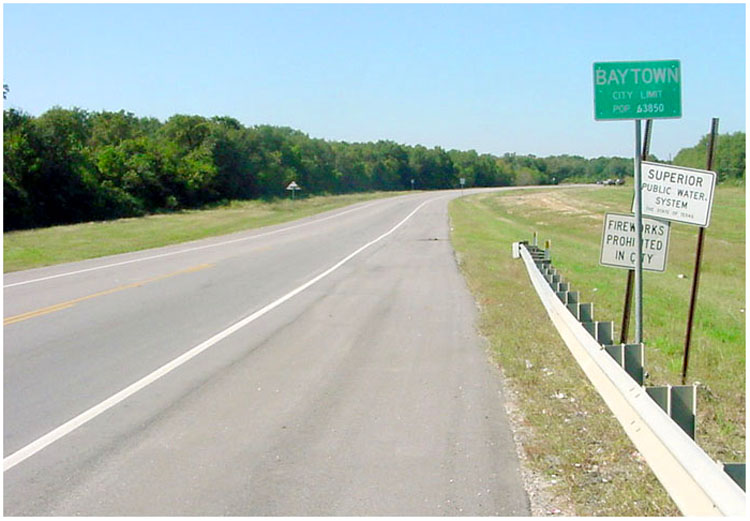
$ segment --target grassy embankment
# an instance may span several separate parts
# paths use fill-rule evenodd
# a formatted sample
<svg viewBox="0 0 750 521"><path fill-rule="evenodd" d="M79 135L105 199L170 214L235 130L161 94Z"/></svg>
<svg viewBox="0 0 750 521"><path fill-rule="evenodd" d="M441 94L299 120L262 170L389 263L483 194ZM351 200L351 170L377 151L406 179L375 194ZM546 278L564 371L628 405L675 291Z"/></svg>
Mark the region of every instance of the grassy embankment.
<svg viewBox="0 0 750 521"><path fill-rule="evenodd" d="M292 201L288 199L279 199L271 201L234 201L228 205L206 210L195 210L102 222L96 222L4 233L4 272L8 272L152 248L286 222L367 200L401 195L407 192L373 192L369 193L331 196L313 196Z"/></svg>
<svg viewBox="0 0 750 521"><path fill-rule="evenodd" d="M629 212L633 187L603 187L485 194L457 200L452 203L453 242L464 274L482 309L480 329L490 342L494 360L502 367L526 424L532 428L523 445L531 468L548 477L554 494L571 500L578 515L673 515L679 513L586 378L555 331L529 281L522 262L511 258L511 242L530 239L536 230L541 241L552 240L552 263L581 295L583 302L594 302L597 320L614 320L618 339L627 271L598 265L602 226L605 212ZM719 187L706 237L687 382L699 381L697 441L714 460L745 462L745 187ZM644 274L644 337L646 344L647 385L679 384L686 322L698 228L672 223L667 272Z"/></svg>

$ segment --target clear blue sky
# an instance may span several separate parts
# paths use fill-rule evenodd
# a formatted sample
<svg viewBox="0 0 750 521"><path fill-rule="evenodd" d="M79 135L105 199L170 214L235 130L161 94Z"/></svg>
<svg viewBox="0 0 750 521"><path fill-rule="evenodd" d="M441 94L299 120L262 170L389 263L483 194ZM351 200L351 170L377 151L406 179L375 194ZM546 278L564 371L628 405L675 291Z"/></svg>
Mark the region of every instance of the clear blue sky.
<svg viewBox="0 0 750 521"><path fill-rule="evenodd" d="M245 125L268 124L294 127L314 137L352 142L389 139L397 142L501 154L511 152L541 156L564 154L633 156L633 122L594 122L592 62L670 59L682 60L683 118L655 121L652 150L661 160L694 143L709 130L711 117L720 117L720 132L745 131L745 4L591 4L367 5L137 4L123 5L5 4L3 24L3 80L11 88L6 104L37 116L53 106L78 107L93 111L121 109L164 120L175 113L234 116Z"/></svg>

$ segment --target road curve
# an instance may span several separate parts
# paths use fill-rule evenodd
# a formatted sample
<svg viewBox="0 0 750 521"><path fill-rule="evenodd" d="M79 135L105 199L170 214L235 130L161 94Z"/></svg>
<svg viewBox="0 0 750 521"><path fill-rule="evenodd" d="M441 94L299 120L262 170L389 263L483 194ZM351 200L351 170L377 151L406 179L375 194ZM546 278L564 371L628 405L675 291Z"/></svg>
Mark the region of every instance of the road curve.
<svg viewBox="0 0 750 521"><path fill-rule="evenodd" d="M4 276L4 514L16 515L530 515L503 404L501 381L474 329L476 307L458 271L449 240L448 201L462 192L450 191L409 195L359 204L287 224L153 250L10 274Z"/></svg>

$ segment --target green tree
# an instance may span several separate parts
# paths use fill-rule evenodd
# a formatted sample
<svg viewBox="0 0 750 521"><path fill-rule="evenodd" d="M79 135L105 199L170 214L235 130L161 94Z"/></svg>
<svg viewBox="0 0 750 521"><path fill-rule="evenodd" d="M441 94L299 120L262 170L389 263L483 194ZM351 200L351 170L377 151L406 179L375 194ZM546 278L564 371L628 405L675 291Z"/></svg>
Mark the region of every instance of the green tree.
<svg viewBox="0 0 750 521"><path fill-rule="evenodd" d="M714 157L713 168L717 173L720 182L732 179L744 181L745 175L745 168L746 140L744 132L736 132L731 134L721 134L717 136ZM709 135L704 135L698 144L692 147L681 149L675 157L672 163L682 166L701 169L705 169L708 149Z"/></svg>
<svg viewBox="0 0 750 521"><path fill-rule="evenodd" d="M212 119L210 138L213 144L213 162L216 168L216 175L214 179L214 189L219 197L223 199L248 199L258 194L257 181L253 172L251 162L251 154L246 141L246 132L243 126L233 118L224 117Z"/></svg>
<svg viewBox="0 0 750 521"><path fill-rule="evenodd" d="M445 189L455 187L458 181L456 170L450 157L442 148L436 147L432 149L428 149L420 145L416 145L411 151L410 156L410 166L414 173L416 187L422 189Z"/></svg>
<svg viewBox="0 0 750 521"><path fill-rule="evenodd" d="M91 148L96 148L107 145L119 145L122 141L143 135L140 127L140 123L133 113L122 111L116 112L103 112L91 115L90 119L91 135L88 144Z"/></svg>
<svg viewBox="0 0 750 521"><path fill-rule="evenodd" d="M10 230L29 227L36 225L31 199L28 192L24 187L30 172L37 167L37 151L33 145L32 124L33 118L25 113L12 109L4 111L3 130L3 188L4 210L4 230Z"/></svg>
<svg viewBox="0 0 750 521"><path fill-rule="evenodd" d="M98 194L98 181L95 168L86 145L90 132L90 114L80 109L65 110L56 106L31 122L28 136L30 146L34 151L36 159L28 170L24 173L22 186L31 199L34 224L44 226L53 224L79 222L103 217L107 213Z"/></svg>

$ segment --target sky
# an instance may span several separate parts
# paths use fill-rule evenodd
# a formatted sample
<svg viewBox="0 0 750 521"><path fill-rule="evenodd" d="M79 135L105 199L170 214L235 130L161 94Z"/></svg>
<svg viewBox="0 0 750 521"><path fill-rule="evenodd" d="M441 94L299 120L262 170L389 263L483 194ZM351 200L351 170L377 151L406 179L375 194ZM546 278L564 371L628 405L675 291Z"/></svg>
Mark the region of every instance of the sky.
<svg viewBox="0 0 750 521"><path fill-rule="evenodd" d="M3 82L11 89L3 105L37 116L54 106L99 111L124 111L165 120L176 113L234 117L247 126L267 124L296 128L315 138L353 142L389 140L404 144L501 154L634 156L634 125L633 121L594 121L593 62L680 59L682 76L682 119L655 120L650 152L667 161L682 148L693 146L709 131L711 118L718 116L720 133L745 131L746 98L745 3L720 4L31 4L3 5Z"/></svg>

